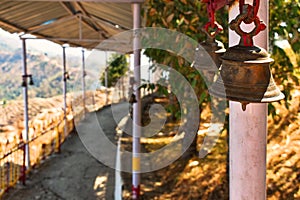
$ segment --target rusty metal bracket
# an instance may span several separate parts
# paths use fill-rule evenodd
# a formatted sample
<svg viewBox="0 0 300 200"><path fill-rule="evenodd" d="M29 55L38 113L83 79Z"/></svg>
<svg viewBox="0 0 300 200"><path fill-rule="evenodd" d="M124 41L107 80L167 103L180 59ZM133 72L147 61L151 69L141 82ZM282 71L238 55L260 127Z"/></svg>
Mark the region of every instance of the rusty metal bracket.
<svg viewBox="0 0 300 200"><path fill-rule="evenodd" d="M240 13L235 19L230 22L230 29L231 29L237 33L241 38L240 45L247 46L253 46L253 37L259 33L260 32L266 29L266 25L260 20L258 16L253 17L253 19L252 19L255 25L255 28L251 31L248 33L242 30L240 26L242 22L248 23L249 25L249 13L247 12L243 12L245 13ZM249 10L248 8L253 6L247 4L245 6L244 4L244 9Z"/></svg>

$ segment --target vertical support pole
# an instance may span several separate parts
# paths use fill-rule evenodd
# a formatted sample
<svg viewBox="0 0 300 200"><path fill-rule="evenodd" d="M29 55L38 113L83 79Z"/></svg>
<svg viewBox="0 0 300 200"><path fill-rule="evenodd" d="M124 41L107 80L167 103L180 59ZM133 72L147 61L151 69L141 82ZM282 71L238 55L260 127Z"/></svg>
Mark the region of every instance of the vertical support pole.
<svg viewBox="0 0 300 200"><path fill-rule="evenodd" d="M64 107L64 139L67 135L67 79L68 75L66 69L66 46L61 47L63 48L63 91Z"/></svg>
<svg viewBox="0 0 300 200"><path fill-rule="evenodd" d="M229 102L230 114L230 137L229 141L230 163L230 200L258 199L262 200L266 199L266 146L267 124L267 104L261 103L252 103L247 105L246 111L243 111L240 103L231 101ZM267 49L268 47L268 30L266 30L254 37L254 44ZM260 19L264 21L268 25L268 0L261 0L261 4L259 14ZM229 34L229 45L232 46L238 44L239 38L234 32L230 31ZM237 5L229 10L229 19L230 21L240 12ZM247 27L243 28L246 32ZM252 1L248 3L252 5Z"/></svg>
<svg viewBox="0 0 300 200"><path fill-rule="evenodd" d="M140 69L141 55L139 34L137 29L139 29L141 25L141 21L140 17L141 7L139 3L133 3L133 18L134 24L133 22L134 34L133 44L134 62L134 79L133 92L136 98L137 102L133 104L133 141L132 148L133 152L132 161L132 184L133 182L132 191L132 199L139 199L140 195L140 147L141 125L141 102L140 91L138 88L140 84L140 78L141 74Z"/></svg>
<svg viewBox="0 0 300 200"><path fill-rule="evenodd" d="M23 58L23 90L24 108L24 118L25 136L24 140L25 144L25 162L26 170L29 170L30 168L30 159L29 142L28 144L29 138L29 128L28 121L29 123L28 110L28 83L27 76L28 78L27 69L27 59L26 40L25 38L21 38L22 42Z"/></svg>
<svg viewBox="0 0 300 200"><path fill-rule="evenodd" d="M122 86L119 81L115 86L117 86L118 90L118 96L119 96L117 100L117 102L119 102L121 98L121 92L122 88L121 88Z"/></svg>
<svg viewBox="0 0 300 200"><path fill-rule="evenodd" d="M149 57L148 73L148 83L151 84L151 71L152 73L151 66L151 62ZM148 93L152 94L152 89L151 91L149 90L147 90L150 91Z"/></svg>
<svg viewBox="0 0 300 200"><path fill-rule="evenodd" d="M125 76L121 77L121 81L122 93L122 99L120 100L124 100L125 98L125 90L124 81L124 77Z"/></svg>
<svg viewBox="0 0 300 200"><path fill-rule="evenodd" d="M105 88L106 96L106 100L105 105L109 104L108 103L108 73L107 58L107 52L105 52L105 86L106 90Z"/></svg>
<svg viewBox="0 0 300 200"><path fill-rule="evenodd" d="M133 55L129 54L128 57L128 83L127 81L128 85L127 100L129 101L131 96L133 93L133 84L134 80L133 82L133 76L132 78L130 71L131 73L131 62L132 64L131 57Z"/></svg>
<svg viewBox="0 0 300 200"><path fill-rule="evenodd" d="M85 53L83 48L82 51L82 99L83 101L84 117L86 113L86 101L85 86L85 78L86 74L85 67Z"/></svg>

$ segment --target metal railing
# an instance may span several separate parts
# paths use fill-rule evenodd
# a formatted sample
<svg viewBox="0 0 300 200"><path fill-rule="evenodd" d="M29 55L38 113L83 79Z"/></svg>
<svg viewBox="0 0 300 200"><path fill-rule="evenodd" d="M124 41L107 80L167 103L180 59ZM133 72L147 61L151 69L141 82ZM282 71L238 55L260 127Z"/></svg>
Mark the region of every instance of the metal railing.
<svg viewBox="0 0 300 200"><path fill-rule="evenodd" d="M58 112L50 118L44 119L46 121L41 121L42 125L38 124L33 124L36 126L29 137L29 141L24 142L22 138L17 142L8 142L2 146L2 151L0 151L0 198L11 188L15 186L17 183L21 183L25 185L27 175L31 169L36 168L49 156L54 153L59 153L62 144L66 138L74 129L75 124L82 120L84 117L86 112L96 111L106 104L97 104L92 92L87 92L90 102L93 106L86 105L86 108L81 107L82 102L82 98L80 95L74 98L72 105L72 109L67 110L67 124L65 124L63 111L57 115ZM25 159L25 146L29 145L30 161L30 168L26 170ZM123 99L120 96L113 101L112 97L109 97L109 103L116 103ZM64 134L64 127L67 126L67 135ZM116 88L117 93L121 93L117 90L120 88Z"/></svg>
<svg viewBox="0 0 300 200"><path fill-rule="evenodd" d="M64 130L64 126L65 126L63 118L61 120L47 129L41 132L33 137L26 143L22 141L14 147L9 150L3 155L1 155L0 160L0 197L10 188L14 186L19 182L25 184L26 180L26 174L28 174L32 168L39 166L41 162L54 152L60 152L60 148L65 139ZM25 145L28 144L30 151L30 168L26 170L25 163ZM68 131L67 130L68 135L74 128L73 117L67 120L66 126ZM6 145L9 147L9 144Z"/></svg>
<svg viewBox="0 0 300 200"><path fill-rule="evenodd" d="M0 196L2 196L8 189L16 184L19 180L23 182L25 185L25 145L26 144L22 143L17 146L9 151L0 158Z"/></svg>

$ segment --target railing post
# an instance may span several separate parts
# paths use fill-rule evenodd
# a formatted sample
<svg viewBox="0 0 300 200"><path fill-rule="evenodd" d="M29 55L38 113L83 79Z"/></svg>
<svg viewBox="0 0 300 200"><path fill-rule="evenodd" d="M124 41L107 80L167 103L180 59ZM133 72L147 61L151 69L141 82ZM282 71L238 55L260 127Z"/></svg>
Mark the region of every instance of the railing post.
<svg viewBox="0 0 300 200"><path fill-rule="evenodd" d="M108 73L107 58L107 52L105 52L105 78L104 76L105 80L104 84L105 82L105 86L106 100L105 105L109 104L108 103Z"/></svg>
<svg viewBox="0 0 300 200"><path fill-rule="evenodd" d="M60 153L61 151L60 147L61 145L61 139L60 134L58 128L59 124L55 127L56 137L56 148L55 148L57 153Z"/></svg>
<svg viewBox="0 0 300 200"><path fill-rule="evenodd" d="M4 167L6 168L6 183L7 183L6 187L6 191L8 191L10 184L9 185L10 181L10 163L8 162L6 162Z"/></svg>
<svg viewBox="0 0 300 200"><path fill-rule="evenodd" d="M84 118L86 114L86 101L85 86L85 78L86 74L85 67L85 52L83 48L82 51L82 96L83 104Z"/></svg>
<svg viewBox="0 0 300 200"><path fill-rule="evenodd" d="M25 163L26 157L26 151L25 144L22 140L21 146L22 144L23 155L22 170L22 184L25 185L26 183L26 161Z"/></svg>

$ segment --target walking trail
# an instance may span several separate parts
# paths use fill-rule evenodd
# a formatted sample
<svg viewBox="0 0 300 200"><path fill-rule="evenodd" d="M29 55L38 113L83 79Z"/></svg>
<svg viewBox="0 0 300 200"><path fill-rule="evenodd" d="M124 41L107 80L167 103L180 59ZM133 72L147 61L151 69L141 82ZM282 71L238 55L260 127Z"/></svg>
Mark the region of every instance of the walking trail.
<svg viewBox="0 0 300 200"><path fill-rule="evenodd" d="M78 135L75 130L61 147L61 153L52 155L49 159L45 160L37 169L33 169L29 175L25 186L19 185L12 189L5 195L3 199L12 200L45 200L49 199L54 200L75 200L114 199L115 181L115 170L108 167L98 161L88 152L80 139L83 134L85 139L90 133L91 137L88 141L92 147L94 141L96 147L98 143L95 139L95 129L88 124L93 123L97 120L108 139L114 143L118 143L115 140L115 129L117 125L112 115L111 107L109 106L94 113L90 113L82 122L80 125L80 134ZM128 105L127 103L113 105L117 112L114 111L114 116L118 119L123 118Z"/></svg>

